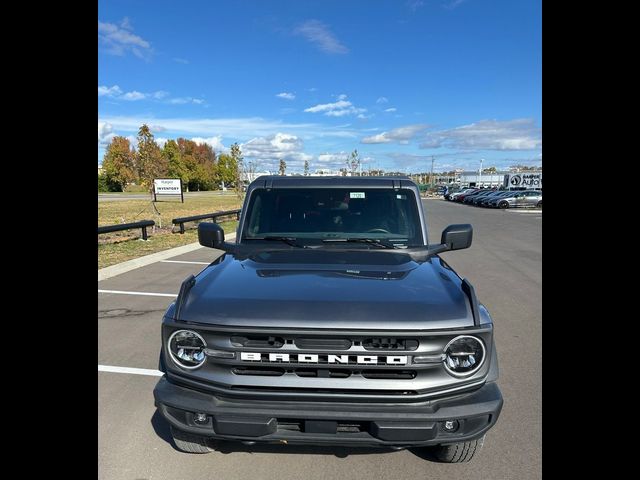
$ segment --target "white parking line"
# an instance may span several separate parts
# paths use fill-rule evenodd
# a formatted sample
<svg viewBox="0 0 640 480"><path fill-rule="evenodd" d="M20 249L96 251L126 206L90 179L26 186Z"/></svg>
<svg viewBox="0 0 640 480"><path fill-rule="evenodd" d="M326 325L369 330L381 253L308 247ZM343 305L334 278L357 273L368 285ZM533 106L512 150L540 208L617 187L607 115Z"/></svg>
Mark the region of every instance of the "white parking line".
<svg viewBox="0 0 640 480"><path fill-rule="evenodd" d="M98 289L98 293L111 293L116 294L133 295L152 296L173 297L177 297L177 294L160 293L144 292L119 291L117 290L106 290Z"/></svg>
<svg viewBox="0 0 640 480"><path fill-rule="evenodd" d="M211 262L188 261L186 261L166 260L162 260L159 262L164 263L169 263L188 264L210 265Z"/></svg>
<svg viewBox="0 0 640 480"><path fill-rule="evenodd" d="M124 367L112 366L102 365L98 365L98 371L117 373L125 373L138 375L157 376L161 376L165 374L157 370L136 368Z"/></svg>

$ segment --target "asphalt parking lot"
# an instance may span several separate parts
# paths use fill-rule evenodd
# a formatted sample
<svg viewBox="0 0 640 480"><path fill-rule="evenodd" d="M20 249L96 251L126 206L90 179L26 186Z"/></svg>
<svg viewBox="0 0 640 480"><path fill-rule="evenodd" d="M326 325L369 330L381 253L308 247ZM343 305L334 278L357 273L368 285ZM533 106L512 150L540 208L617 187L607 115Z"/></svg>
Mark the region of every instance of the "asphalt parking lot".
<svg viewBox="0 0 640 480"><path fill-rule="evenodd" d="M472 282L481 302L485 304L493 316L500 369L500 385L505 401L499 422L488 434L483 450L471 463L454 465L430 462L418 451L393 451L336 447L248 446L224 442L219 451L204 455L188 455L176 450L171 441L168 426L155 413L152 390L159 377L155 376L160 346L160 325L163 312L172 301L183 279L198 272L217 255L214 250L203 248L118 275L99 282L98 289L128 293L99 293L98 327L99 435L99 479L106 479L300 479L304 480L341 478L360 479L537 479L541 477L541 364L542 213L533 211L481 209L430 198L424 201L432 242L438 242L442 230L452 223L471 223L475 230L471 249L441 254L443 258L461 275ZM129 372L125 368L146 369Z"/></svg>

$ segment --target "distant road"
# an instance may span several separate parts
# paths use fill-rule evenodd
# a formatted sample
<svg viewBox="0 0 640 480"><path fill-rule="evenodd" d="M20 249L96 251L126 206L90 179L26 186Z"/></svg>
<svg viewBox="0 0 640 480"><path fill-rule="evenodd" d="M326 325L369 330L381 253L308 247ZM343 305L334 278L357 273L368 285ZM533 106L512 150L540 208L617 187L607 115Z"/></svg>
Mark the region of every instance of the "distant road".
<svg viewBox="0 0 640 480"><path fill-rule="evenodd" d="M143 200L152 198L151 194L145 193L98 193L98 202L109 201L134 200ZM235 195L233 190L229 190L225 192L219 191L189 192L184 193L185 198L191 197L204 196Z"/></svg>

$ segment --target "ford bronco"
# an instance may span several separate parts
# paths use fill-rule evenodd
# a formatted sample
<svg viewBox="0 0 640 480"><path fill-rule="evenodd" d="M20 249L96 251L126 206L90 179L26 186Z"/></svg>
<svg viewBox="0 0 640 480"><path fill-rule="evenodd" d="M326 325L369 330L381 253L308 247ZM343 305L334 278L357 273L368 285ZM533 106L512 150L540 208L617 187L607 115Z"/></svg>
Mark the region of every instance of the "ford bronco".
<svg viewBox="0 0 640 480"><path fill-rule="evenodd" d="M498 380L498 364L491 316L477 299L471 282L460 277L438 254L471 246L473 230L470 224L451 225L444 230L439 244L428 243L426 216L416 184L406 177L308 177L262 176L248 186L234 242L226 242L222 228L213 222L198 224L199 244L219 250L217 258L196 276L187 277L163 318L159 369L164 373L154 390L155 406L168 423L178 450L201 454L215 449L216 440L294 444L428 448L436 460L455 463L469 461L481 448L487 431L495 425L503 404Z"/></svg>

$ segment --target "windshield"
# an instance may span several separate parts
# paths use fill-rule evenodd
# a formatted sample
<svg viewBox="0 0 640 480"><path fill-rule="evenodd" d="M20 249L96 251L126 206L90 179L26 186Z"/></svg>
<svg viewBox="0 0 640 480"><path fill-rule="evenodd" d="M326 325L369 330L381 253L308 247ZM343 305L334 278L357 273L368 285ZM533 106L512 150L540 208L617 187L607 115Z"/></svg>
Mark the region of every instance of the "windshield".
<svg viewBox="0 0 640 480"><path fill-rule="evenodd" d="M285 237L311 243L315 240L319 242L337 239L372 239L391 242L398 247L424 245L416 199L412 190L405 189L337 188L278 188L269 190L257 189L252 194L244 223L242 240L265 240L271 237Z"/></svg>

